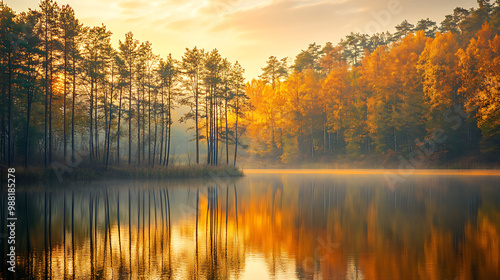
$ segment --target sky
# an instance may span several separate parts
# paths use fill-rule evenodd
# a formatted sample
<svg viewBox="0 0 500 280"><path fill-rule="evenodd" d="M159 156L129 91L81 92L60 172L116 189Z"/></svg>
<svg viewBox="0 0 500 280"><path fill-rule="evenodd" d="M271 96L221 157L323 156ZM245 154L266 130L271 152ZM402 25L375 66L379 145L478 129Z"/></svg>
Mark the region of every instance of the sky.
<svg viewBox="0 0 500 280"><path fill-rule="evenodd" d="M232 62L238 61L246 71L245 76L248 80L258 77L268 58L273 55L279 58L289 57L291 64L296 55L312 43L323 45L327 42L338 43L340 39L352 32L360 32L370 34L383 31L394 31L394 27L405 19L414 24L422 18L430 18L439 24L446 14L451 14L455 7L473 8L477 6L476 0L253 0L84 0L56 0L59 5L69 4L75 11L77 18L86 25L91 26L105 25L113 34L112 41L116 48L119 40L123 40L127 32L131 31L139 41L150 41L153 46L153 51L164 58L170 53L177 59L181 58L186 48L198 47L207 50L218 49L222 56L227 58ZM25 11L29 8L37 10L39 1L35 0L2 0L17 12Z"/></svg>

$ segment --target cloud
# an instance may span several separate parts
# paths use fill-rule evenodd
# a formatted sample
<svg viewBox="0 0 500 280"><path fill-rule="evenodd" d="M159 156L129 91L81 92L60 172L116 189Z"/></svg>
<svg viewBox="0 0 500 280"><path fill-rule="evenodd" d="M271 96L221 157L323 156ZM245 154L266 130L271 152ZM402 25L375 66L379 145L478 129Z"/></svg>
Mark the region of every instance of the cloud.
<svg viewBox="0 0 500 280"><path fill-rule="evenodd" d="M199 25L198 23L190 19L185 19L183 20L178 20L169 22L164 25L164 27L168 29L173 30L180 32L188 32L192 30Z"/></svg>
<svg viewBox="0 0 500 280"><path fill-rule="evenodd" d="M136 10L145 6L149 2L135 1L128 1L124 2L120 2L118 3L118 7L125 9L125 10ZM134 11L130 11L132 12Z"/></svg>
<svg viewBox="0 0 500 280"><path fill-rule="evenodd" d="M326 37L323 35L339 30L348 23L353 23L352 14L361 12L367 7L358 7L351 4L358 1L318 1L311 3L308 1L276 1L270 4L253 9L246 10L233 13L217 24L211 27L210 31L215 33L230 30L238 34L244 34L246 38L254 40L256 39L264 44L267 42L274 43L278 40L294 43L298 40L307 41L315 38Z"/></svg>

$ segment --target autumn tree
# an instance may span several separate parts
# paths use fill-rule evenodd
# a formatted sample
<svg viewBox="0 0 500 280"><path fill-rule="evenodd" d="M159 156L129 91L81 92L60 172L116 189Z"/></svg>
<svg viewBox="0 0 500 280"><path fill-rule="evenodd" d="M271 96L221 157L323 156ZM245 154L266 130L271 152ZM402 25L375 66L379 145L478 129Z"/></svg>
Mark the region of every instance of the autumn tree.
<svg viewBox="0 0 500 280"><path fill-rule="evenodd" d="M182 59L181 65L183 73L186 77L186 80L184 81L184 85L191 93L190 97L184 99L183 103L191 107L191 111L183 117L189 119L194 119L195 123L195 131L196 153L196 163L199 164L199 141L200 137L199 132L199 111L200 91L201 73L204 61L204 50L201 50L195 47L191 50L187 48Z"/></svg>
<svg viewBox="0 0 500 280"><path fill-rule="evenodd" d="M443 34L438 33L435 39L427 42L425 49L420 56L418 68L423 78L423 88L426 96L429 100L431 107L431 112L438 111L439 113L443 112L445 108L449 108L454 102L458 102L457 94L460 87L460 80L458 74L458 60L455 54L460 47L453 33L448 32Z"/></svg>
<svg viewBox="0 0 500 280"><path fill-rule="evenodd" d="M490 21L490 14L492 10L493 6L490 2L492 0L477 0L478 8L470 10L467 15L463 17L463 19L459 25L463 32L464 32L464 36L468 39L474 36L482 27L484 23Z"/></svg>
<svg viewBox="0 0 500 280"><path fill-rule="evenodd" d="M460 47L457 34L449 32L442 34L438 33L435 39L427 42L426 47L420 56L417 68L422 78L424 94L430 110L426 116L427 120L427 129L430 132L436 129L443 129L449 136L448 144L443 148L446 152L448 157L456 156L474 148L474 140L471 132L474 124L467 122L467 124L457 128L449 123L451 117L449 113L451 109L455 112L455 108L462 110L464 103L463 98L458 95L458 91L461 86L462 82L460 78L458 65L459 61L456 54Z"/></svg>
<svg viewBox="0 0 500 280"><path fill-rule="evenodd" d="M18 56L18 50L17 41L20 35L19 32L19 28L15 18L15 14L10 8L6 7L2 4L0 14L0 25L1 29L0 37L1 63L0 74L2 78L1 80L2 114L2 137L1 135L3 151L7 151L6 155L2 153L2 157L10 166L12 163L14 158L13 135L13 109L14 105L13 96L13 90L14 84L16 63ZM4 135L7 135L7 141L5 141ZM4 124L6 119L7 125Z"/></svg>
<svg viewBox="0 0 500 280"><path fill-rule="evenodd" d="M427 18L428 19L423 19L417 22L416 27L415 25L414 31L424 31L426 37L434 38L436 34L436 32L438 28L435 22Z"/></svg>
<svg viewBox="0 0 500 280"><path fill-rule="evenodd" d="M234 126L234 156L233 165L236 166L238 150L238 147L240 143L240 136L244 130L241 125L239 127L239 121L240 117L250 109L249 105L249 98L246 93L244 89L245 80L243 76L244 70L240 64L236 61L231 70L232 89L231 100L232 106L234 110L235 121Z"/></svg>
<svg viewBox="0 0 500 280"><path fill-rule="evenodd" d="M328 76L324 79L321 85L321 91L324 97L324 103L326 115L326 126L329 133L334 134L333 145L330 137L329 137L327 147L325 144L325 149L334 152L337 156L343 151L344 135L347 124L347 116L349 104L349 95L352 93L351 86L348 81L348 64L340 62L330 72Z"/></svg>
<svg viewBox="0 0 500 280"><path fill-rule="evenodd" d="M40 81L38 72L41 65L39 62L42 55L40 48L40 38L36 36L36 25L39 18L39 14L33 11L29 11L18 16L18 22L22 27L22 32L19 39L18 49L20 56L20 71L18 71L18 88L21 92L25 92L26 110L26 120L24 156L24 163L25 167L28 167L30 160L30 156L35 145L33 140L38 140L35 134L33 138L31 134L36 131L32 125L32 114L34 101L36 101L40 96L40 90L39 85Z"/></svg>
<svg viewBox="0 0 500 280"><path fill-rule="evenodd" d="M124 42L119 41L119 55L123 63L121 72L127 81L128 89L128 112L127 116L128 124L128 164L131 165L132 151L132 124L133 110L132 106L133 92L132 94L133 86L133 81L135 80L136 68L135 70L137 52L138 46L138 41L133 39L133 34L130 32L126 34ZM120 157L120 149L118 144L117 151L117 158L118 164Z"/></svg>
<svg viewBox="0 0 500 280"><path fill-rule="evenodd" d="M482 142L483 149L498 153L500 145L499 129L500 125L499 120L498 101L499 87L500 83L499 79L500 63L500 36L491 29L488 24L484 24L481 30L477 33L477 37L472 39L466 49L458 52L460 72L459 72L463 82L458 92L464 98L467 112L476 116L478 126L481 130L483 138Z"/></svg>
<svg viewBox="0 0 500 280"><path fill-rule="evenodd" d="M104 89L103 82L106 78L107 73L106 71L110 58L111 47L110 40L111 32L109 32L104 25L99 27L95 27L88 29L85 36L84 51L84 79L89 88L89 159L92 163L94 159L98 160L101 153L99 143L99 94L103 94Z"/></svg>
<svg viewBox="0 0 500 280"><path fill-rule="evenodd" d="M286 59L288 58L283 58L279 60L274 56L270 56L267 62L266 61L267 65L263 68L262 69L263 73L259 76L265 81L271 83L273 91L275 88L276 82L279 82L281 78L283 78L287 76L287 66Z"/></svg>
<svg viewBox="0 0 500 280"><path fill-rule="evenodd" d="M61 9L60 15L62 39L62 49L63 63L61 64L63 75L63 146L63 152L64 158L66 158L67 152L67 130L66 126L67 98L69 87L69 76L72 71L71 62L71 58L75 59L74 54L78 51L75 42L75 38L78 36L80 25L78 21L75 17L74 10L68 5L64 5ZM72 146L72 152L74 149L74 143ZM75 79L75 75L73 75L73 79ZM74 92L73 97L74 99Z"/></svg>
<svg viewBox="0 0 500 280"><path fill-rule="evenodd" d="M180 71L177 60L173 59L171 53L166 60L160 60L158 68L158 73L160 80L161 110L160 108L161 116L161 133L162 137L160 139L160 154L159 163L168 166L170 157L171 137L172 113L174 106L174 86L178 78ZM166 94L166 112L165 109L165 92ZM165 151L165 155L162 162L163 151ZM163 149L163 144L165 140L165 149ZM164 137L164 132L167 136ZM165 127L165 121L167 125Z"/></svg>
<svg viewBox="0 0 500 280"><path fill-rule="evenodd" d="M207 164L213 165L217 165L218 161L219 127L219 118L218 111L220 99L220 88L222 68L222 58L217 49L215 49L206 55L204 67L204 78L203 78L205 89L205 123L207 147Z"/></svg>
<svg viewBox="0 0 500 280"><path fill-rule="evenodd" d="M300 72L306 69L308 69L319 70L319 66L318 63L320 55L321 46L315 43L311 44L310 43L307 49L308 50L302 50L296 57L294 61L294 65L292 66L295 71Z"/></svg>
<svg viewBox="0 0 500 280"><path fill-rule="evenodd" d="M105 156L103 158L104 164L107 168L109 164L109 160L111 143L111 130L113 122L115 102L114 99L117 96L116 91L119 87L120 91L119 108L121 105L121 82L119 77L120 69L120 62L116 51L112 48L108 48L108 52L109 60L108 64L109 66L109 79L106 84L109 87L105 93L104 100L105 127L104 125L105 132L104 151ZM109 101L107 100L109 95Z"/></svg>
<svg viewBox="0 0 500 280"><path fill-rule="evenodd" d="M45 96L44 131L45 136L44 145L44 161L46 168L52 160L52 103L53 91L54 61L57 50L56 48L57 44L57 36L59 32L58 25L58 14L59 6L53 0L44 0L39 4L41 15L40 26L38 29L41 35L38 35L42 38L42 47L45 54L45 57L43 62L44 68L43 72L45 77L44 80L45 88L44 92Z"/></svg>
<svg viewBox="0 0 500 280"><path fill-rule="evenodd" d="M364 34L356 33L351 33L341 40L339 44L342 48L342 52L344 59L353 65L357 65L362 58L364 54L364 50L368 47L368 35Z"/></svg>
<svg viewBox="0 0 500 280"><path fill-rule="evenodd" d="M448 32L457 33L459 32L458 28L458 24L456 21L456 20L453 15L446 15L444 20L441 23L439 29L440 32L444 33Z"/></svg>
<svg viewBox="0 0 500 280"><path fill-rule="evenodd" d="M396 31L393 36L394 40L400 40L406 36L410 33L414 31L414 25L410 23L406 20L403 21L403 22L398 25L396 25Z"/></svg>
<svg viewBox="0 0 500 280"><path fill-rule="evenodd" d="M147 70L149 62L153 55L152 54L151 44L148 42L144 42L139 45L137 53L136 74L137 93L136 97L137 115L136 113L137 121L137 164L139 165L143 162L145 161L146 133L146 113L145 113L148 102L146 100L146 96L147 88L149 88L148 81L148 70ZM141 153L142 155L142 162L141 161ZM140 145L142 140L142 146Z"/></svg>

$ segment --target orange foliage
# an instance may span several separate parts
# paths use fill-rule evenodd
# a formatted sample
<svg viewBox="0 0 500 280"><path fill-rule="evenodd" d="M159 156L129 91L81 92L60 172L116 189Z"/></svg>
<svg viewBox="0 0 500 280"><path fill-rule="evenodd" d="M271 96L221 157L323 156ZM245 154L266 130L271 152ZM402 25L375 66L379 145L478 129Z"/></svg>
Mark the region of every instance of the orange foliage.
<svg viewBox="0 0 500 280"><path fill-rule="evenodd" d="M478 125L482 130L486 137L496 135L500 125L500 36L495 34L488 24L484 24L482 29L477 34L477 38L472 38L466 50L460 50L457 55L460 59L461 75L463 82L462 86L459 91L465 98L468 111L473 112L477 110L476 114Z"/></svg>

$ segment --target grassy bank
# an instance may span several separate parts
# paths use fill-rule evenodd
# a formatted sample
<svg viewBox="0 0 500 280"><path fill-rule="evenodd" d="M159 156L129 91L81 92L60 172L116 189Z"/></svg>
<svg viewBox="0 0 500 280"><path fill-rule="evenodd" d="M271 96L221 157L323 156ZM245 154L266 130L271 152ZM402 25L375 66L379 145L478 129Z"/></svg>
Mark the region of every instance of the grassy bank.
<svg viewBox="0 0 500 280"><path fill-rule="evenodd" d="M163 167L159 168L125 167L109 167L106 169L100 166L92 167L78 167L73 169L55 168L46 168L34 167L30 168L16 167L16 178L19 183L44 181L49 182L88 180L119 179L156 179L179 178L200 178L223 177L236 177L243 176L243 171L238 168L230 166L223 166L187 165L181 166L170 166L167 168Z"/></svg>

